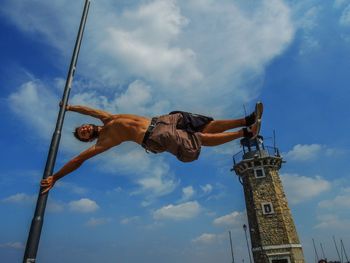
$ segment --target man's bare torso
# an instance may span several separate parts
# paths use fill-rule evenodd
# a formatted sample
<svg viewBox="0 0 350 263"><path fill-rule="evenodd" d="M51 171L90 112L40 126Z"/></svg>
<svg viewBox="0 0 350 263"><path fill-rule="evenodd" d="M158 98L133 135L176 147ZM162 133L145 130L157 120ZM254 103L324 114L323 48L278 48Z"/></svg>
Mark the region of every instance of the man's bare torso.
<svg viewBox="0 0 350 263"><path fill-rule="evenodd" d="M117 145L125 141L132 141L137 143L141 145L146 131L149 126L151 121L149 118L135 115L127 114L115 114L117 115L112 115L102 128L99 137L97 144L99 144L108 147L112 147Z"/></svg>

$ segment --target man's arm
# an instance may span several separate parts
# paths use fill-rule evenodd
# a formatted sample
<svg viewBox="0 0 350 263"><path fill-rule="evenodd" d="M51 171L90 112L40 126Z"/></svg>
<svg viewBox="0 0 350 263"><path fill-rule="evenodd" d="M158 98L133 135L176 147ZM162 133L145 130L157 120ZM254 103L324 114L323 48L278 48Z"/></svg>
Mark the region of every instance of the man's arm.
<svg viewBox="0 0 350 263"><path fill-rule="evenodd" d="M108 147L98 146L99 145L94 145L81 153L77 156L68 162L57 172L54 175L42 180L41 182L41 186L46 189L42 190L42 194L43 194L49 191L54 185L56 181L80 167L84 161L92 157L109 149Z"/></svg>
<svg viewBox="0 0 350 263"><path fill-rule="evenodd" d="M93 117L98 118L104 123L113 115L105 111L84 106L78 105L67 105L66 109L70 111L72 111L80 113L85 115L89 115Z"/></svg>

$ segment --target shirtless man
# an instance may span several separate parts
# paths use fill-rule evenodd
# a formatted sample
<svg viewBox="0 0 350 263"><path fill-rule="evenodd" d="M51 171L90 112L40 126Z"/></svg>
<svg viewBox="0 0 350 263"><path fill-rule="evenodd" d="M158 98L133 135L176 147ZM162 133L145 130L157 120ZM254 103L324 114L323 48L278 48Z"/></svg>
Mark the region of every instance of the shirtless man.
<svg viewBox="0 0 350 263"><path fill-rule="evenodd" d="M226 120L214 120L209 117L183 112L175 112L152 119L140 116L128 114L111 114L105 111L77 105L67 105L66 110L92 116L101 120L104 125L98 126L91 124L85 124L76 128L74 134L77 139L86 142L90 142L97 139L96 144L85 150L65 164L60 170L53 175L41 181L42 191L43 194L50 190L54 185L56 181L80 167L84 161L126 141L132 141L142 146L148 151L158 153L166 151L172 153L180 160L184 162L189 162L198 159L200 152L201 146L217 146L242 137L253 139L258 135L261 124L261 118L263 110L263 104L259 101L255 107L255 111L248 116L240 119ZM226 131L239 127L245 127L237 131Z"/></svg>

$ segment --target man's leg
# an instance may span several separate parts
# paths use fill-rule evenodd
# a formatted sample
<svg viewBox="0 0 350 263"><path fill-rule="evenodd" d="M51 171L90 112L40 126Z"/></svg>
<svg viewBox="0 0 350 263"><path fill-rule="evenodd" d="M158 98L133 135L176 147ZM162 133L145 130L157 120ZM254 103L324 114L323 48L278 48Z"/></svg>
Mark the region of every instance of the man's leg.
<svg viewBox="0 0 350 263"><path fill-rule="evenodd" d="M223 144L242 137L252 138L256 137L259 133L261 125L261 121L257 119L257 122L248 128L244 128L234 132L211 133L198 133L199 136L201 140L203 146L215 146Z"/></svg>
<svg viewBox="0 0 350 263"><path fill-rule="evenodd" d="M225 131L236 128L245 126L246 125L246 121L245 118L240 118L242 119L223 120L214 120L207 124L202 131L202 133L222 133Z"/></svg>
<svg viewBox="0 0 350 263"><path fill-rule="evenodd" d="M202 131L204 133L221 133L228 130L240 127L249 126L253 125L256 121L257 119L261 119L263 112L263 106L262 102L257 102L255 106L255 110L249 115L245 117L240 119L226 120L215 120L206 125Z"/></svg>
<svg viewBox="0 0 350 263"><path fill-rule="evenodd" d="M203 146L215 146L223 144L242 137L244 136L242 128L241 130L234 132L213 133L199 133L199 136L201 140Z"/></svg>

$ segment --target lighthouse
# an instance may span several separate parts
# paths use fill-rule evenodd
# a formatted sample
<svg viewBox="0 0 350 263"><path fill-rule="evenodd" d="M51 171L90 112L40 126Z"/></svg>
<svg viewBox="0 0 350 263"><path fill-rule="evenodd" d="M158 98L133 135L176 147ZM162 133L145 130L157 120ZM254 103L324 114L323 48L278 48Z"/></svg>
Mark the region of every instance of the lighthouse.
<svg viewBox="0 0 350 263"><path fill-rule="evenodd" d="M234 170L240 181L243 186L247 213L253 258L255 263L305 263L304 259L302 247L300 243L293 219L283 188L279 173L283 160L277 148L265 146L261 135L256 138L251 140L245 138L240 141L243 150L233 156L234 165L232 170Z"/></svg>

